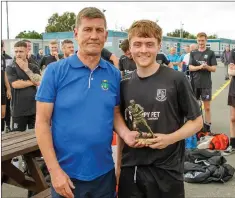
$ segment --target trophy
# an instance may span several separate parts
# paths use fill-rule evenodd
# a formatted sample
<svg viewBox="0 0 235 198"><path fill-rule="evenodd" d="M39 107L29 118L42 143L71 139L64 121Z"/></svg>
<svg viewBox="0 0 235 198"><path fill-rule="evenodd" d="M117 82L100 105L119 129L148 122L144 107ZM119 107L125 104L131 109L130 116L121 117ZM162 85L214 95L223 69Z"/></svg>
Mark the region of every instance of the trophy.
<svg viewBox="0 0 235 198"><path fill-rule="evenodd" d="M125 111L125 120L127 120L127 114L128 112L130 116L131 114L132 120L132 129L137 131L139 132L139 136L137 137L137 141L143 144L150 145L154 143L152 139L156 137L149 126L145 118L144 117L144 108L142 107L138 104L136 104L134 100L130 100L130 105ZM142 132L139 128L140 125L142 125L146 127L148 131L146 132Z"/></svg>

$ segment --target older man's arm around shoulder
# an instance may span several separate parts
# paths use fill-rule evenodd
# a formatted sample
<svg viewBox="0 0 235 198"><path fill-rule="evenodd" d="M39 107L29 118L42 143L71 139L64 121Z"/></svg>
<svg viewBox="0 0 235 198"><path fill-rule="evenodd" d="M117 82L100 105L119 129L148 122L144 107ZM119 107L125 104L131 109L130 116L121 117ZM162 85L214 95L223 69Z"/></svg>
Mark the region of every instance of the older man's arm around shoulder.
<svg viewBox="0 0 235 198"><path fill-rule="evenodd" d="M74 198L71 188L74 188L73 184L68 175L63 171L58 162L55 151L53 143L53 139L51 131L51 121L55 98L56 98L56 81L51 79L54 79L55 71L54 73L53 67L48 67L45 73L44 78L40 85L36 96L37 104L36 120L36 124L35 128L37 141L42 154L46 163L48 169L50 173L51 179L52 184L56 192L64 197Z"/></svg>

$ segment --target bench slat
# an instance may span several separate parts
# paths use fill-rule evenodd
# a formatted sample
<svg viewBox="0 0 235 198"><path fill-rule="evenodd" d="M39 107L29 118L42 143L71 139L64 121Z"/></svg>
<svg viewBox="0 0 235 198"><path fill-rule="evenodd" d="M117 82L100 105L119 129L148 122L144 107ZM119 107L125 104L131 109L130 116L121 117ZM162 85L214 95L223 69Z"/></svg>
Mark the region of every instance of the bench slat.
<svg viewBox="0 0 235 198"><path fill-rule="evenodd" d="M49 188L33 196L32 198L51 198L51 188Z"/></svg>
<svg viewBox="0 0 235 198"><path fill-rule="evenodd" d="M9 139L7 139L3 141L2 142L2 149L6 147L11 146L15 144L21 143L25 141L31 139L35 139L35 137L36 139L35 134L31 134L30 133L26 134L23 136L14 137Z"/></svg>

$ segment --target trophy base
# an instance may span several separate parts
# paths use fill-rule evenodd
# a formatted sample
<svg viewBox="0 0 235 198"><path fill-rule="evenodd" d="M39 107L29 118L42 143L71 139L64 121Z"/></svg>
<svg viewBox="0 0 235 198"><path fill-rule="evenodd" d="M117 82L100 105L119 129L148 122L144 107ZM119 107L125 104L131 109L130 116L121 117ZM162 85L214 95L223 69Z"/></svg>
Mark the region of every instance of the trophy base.
<svg viewBox="0 0 235 198"><path fill-rule="evenodd" d="M137 138L137 142L141 144L147 145L151 145L155 143L153 138Z"/></svg>

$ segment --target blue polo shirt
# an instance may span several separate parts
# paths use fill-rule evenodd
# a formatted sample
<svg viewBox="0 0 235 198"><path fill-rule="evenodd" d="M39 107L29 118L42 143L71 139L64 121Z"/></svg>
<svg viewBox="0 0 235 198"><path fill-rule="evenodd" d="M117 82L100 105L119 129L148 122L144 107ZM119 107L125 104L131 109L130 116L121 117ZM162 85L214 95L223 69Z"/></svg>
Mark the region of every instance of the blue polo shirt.
<svg viewBox="0 0 235 198"><path fill-rule="evenodd" d="M172 55L171 54L167 55L168 60L171 62L180 62L180 57L176 54ZM173 69L178 71L178 65L173 65Z"/></svg>
<svg viewBox="0 0 235 198"><path fill-rule="evenodd" d="M52 125L51 129L54 147L58 161L63 170L69 175L69 177L85 181L90 181L100 176L105 174L114 168L114 164L112 156L112 149L111 147L113 131L114 109L120 103L120 85L121 75L119 70L105 60L101 59L97 67L92 71L80 61L76 54L58 62L54 62L48 65L45 71L43 78L36 95L36 100L41 102L54 103L52 118Z"/></svg>

